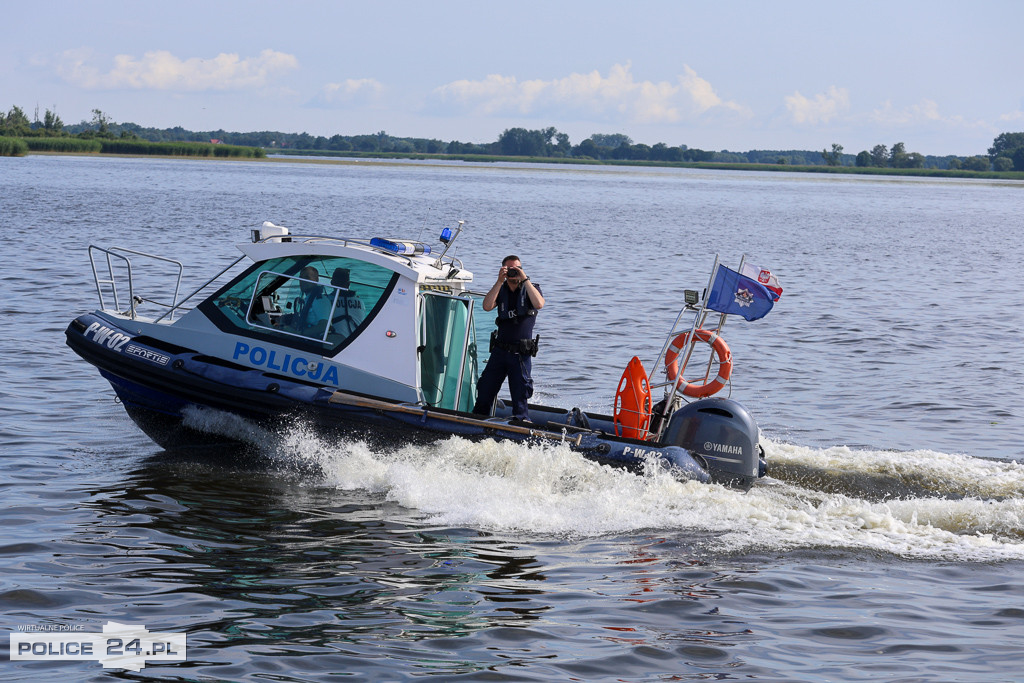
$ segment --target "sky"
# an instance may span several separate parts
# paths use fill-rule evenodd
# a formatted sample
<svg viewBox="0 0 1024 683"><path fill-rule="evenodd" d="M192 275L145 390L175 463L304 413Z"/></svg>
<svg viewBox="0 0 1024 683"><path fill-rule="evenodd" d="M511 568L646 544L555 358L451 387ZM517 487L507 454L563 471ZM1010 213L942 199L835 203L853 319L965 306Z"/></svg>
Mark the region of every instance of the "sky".
<svg viewBox="0 0 1024 683"><path fill-rule="evenodd" d="M90 119L97 108L115 122L132 122L147 127L238 131L270 130L326 136L372 134L492 143L508 128L557 129L577 144L593 133L626 134L636 143L679 145L710 150L819 150L839 143L847 154L903 141L907 152L935 155L984 155L998 133L1024 131L1024 49L1020 48L1024 0L694 0L474 0L470 1L182 0L178 1L52 0L44 5L3 0L4 38L0 43L0 110L19 105L31 118L52 109L67 125Z"/></svg>

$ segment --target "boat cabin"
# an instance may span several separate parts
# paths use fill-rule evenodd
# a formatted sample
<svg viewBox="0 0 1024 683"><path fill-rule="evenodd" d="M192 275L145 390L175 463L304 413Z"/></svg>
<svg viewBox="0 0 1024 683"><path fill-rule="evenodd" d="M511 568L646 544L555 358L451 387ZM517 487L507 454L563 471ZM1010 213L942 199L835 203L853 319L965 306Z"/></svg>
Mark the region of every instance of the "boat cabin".
<svg viewBox="0 0 1024 683"><path fill-rule="evenodd" d="M432 254L430 245L377 238L368 240L294 236L285 228L265 223L262 230L253 230L253 242L237 245L252 264L187 313L171 323L170 316L148 321L136 315L134 303L127 315L140 325L160 324L160 337L234 364L345 391L451 410L471 412L476 398L476 383L488 355L488 336L494 327L495 313L482 311L483 294L470 291L472 276L455 257ZM180 314L182 301L170 307Z"/></svg>

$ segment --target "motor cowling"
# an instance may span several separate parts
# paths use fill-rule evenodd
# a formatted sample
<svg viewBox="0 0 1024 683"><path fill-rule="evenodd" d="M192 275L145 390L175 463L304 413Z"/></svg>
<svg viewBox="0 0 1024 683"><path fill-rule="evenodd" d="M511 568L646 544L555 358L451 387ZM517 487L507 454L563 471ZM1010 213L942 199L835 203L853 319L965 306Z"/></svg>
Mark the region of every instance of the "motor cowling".
<svg viewBox="0 0 1024 683"><path fill-rule="evenodd" d="M757 425L746 409L739 403L730 399L711 398L687 404L675 411L671 416L663 438L664 443L679 446L700 457L707 463L709 474L714 482L745 487L765 474L766 468L761 456Z"/></svg>

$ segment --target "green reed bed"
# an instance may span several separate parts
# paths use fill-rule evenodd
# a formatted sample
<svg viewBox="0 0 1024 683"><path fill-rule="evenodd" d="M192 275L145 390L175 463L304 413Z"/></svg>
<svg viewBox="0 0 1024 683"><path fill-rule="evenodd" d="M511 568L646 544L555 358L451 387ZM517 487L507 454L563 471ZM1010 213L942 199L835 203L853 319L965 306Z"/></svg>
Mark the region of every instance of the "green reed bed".
<svg viewBox="0 0 1024 683"><path fill-rule="evenodd" d="M218 144L191 142L154 142L135 140L63 137L0 138L9 141L13 144L12 148L22 150L16 154L30 152L73 153L93 153L139 155L175 156L189 157L264 158L266 153L260 148ZM0 154L12 155L11 151L0 151ZM5 145L0 150L7 150Z"/></svg>
<svg viewBox="0 0 1024 683"><path fill-rule="evenodd" d="M23 139L0 136L0 156L24 156L29 152L29 148Z"/></svg>
<svg viewBox="0 0 1024 683"><path fill-rule="evenodd" d="M259 148L230 145L189 142L155 142L132 140L102 140L102 153L117 154L175 156L198 157L208 157L265 158L265 152Z"/></svg>
<svg viewBox="0 0 1024 683"><path fill-rule="evenodd" d="M86 139L70 137L29 137L21 139L26 143L29 150L35 152L78 153L99 153L101 149L101 141L94 139Z"/></svg>

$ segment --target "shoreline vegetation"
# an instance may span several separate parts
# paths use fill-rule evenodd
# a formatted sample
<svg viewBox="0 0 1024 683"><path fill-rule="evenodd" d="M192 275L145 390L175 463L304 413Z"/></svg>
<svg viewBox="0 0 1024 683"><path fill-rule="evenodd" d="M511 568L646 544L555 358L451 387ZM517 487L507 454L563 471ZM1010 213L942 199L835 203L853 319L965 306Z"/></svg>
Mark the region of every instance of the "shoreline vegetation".
<svg viewBox="0 0 1024 683"><path fill-rule="evenodd" d="M123 156L207 159L261 160L270 162L316 160L323 162L368 159L426 161L457 161L483 163L522 163L583 166L615 166L775 172L917 177L1016 180L1024 181L1024 171L976 171L964 169L902 168L752 163L705 161L657 161L476 154L432 154L426 153L334 151L282 149L269 149L209 143L182 143L64 138L15 138L0 136L0 156L24 156L31 153L78 155L98 154Z"/></svg>
<svg viewBox="0 0 1024 683"><path fill-rule="evenodd" d="M266 158L266 152L260 148L230 145L190 142L151 142L143 140L64 137L26 137L22 138L0 137L0 155L19 156L32 152L75 154L110 154L140 156L203 157Z"/></svg>
<svg viewBox="0 0 1024 683"><path fill-rule="evenodd" d="M623 160L600 160L592 159L463 154L387 153L345 152L326 152L311 150L277 150L268 150L268 160L275 161L289 157L311 159L372 159L428 161L501 162L564 165L617 166L670 168L686 168L712 170L763 171L806 173L964 178L1024 180L1024 172L1010 171L975 171L962 169L912 168L896 168L748 163L705 161L701 162L678 162Z"/></svg>
<svg viewBox="0 0 1024 683"><path fill-rule="evenodd" d="M0 110L0 156L23 156L29 153L248 159L297 162L299 157L322 160L365 159L435 161L493 162L682 168L713 170L786 172L1024 180L1024 132L997 135L987 155L960 157L953 155L938 157L907 151L902 141L889 148L880 144L854 155L844 153L842 145L835 143L819 152L806 150L750 150L746 152L710 151L661 143L650 146L634 142L624 134L594 134L574 146L567 135L552 127L538 130L507 128L495 142L482 144L419 138L398 138L381 131L372 135L324 137L274 131L239 133L223 131L194 132L178 127L167 129L146 128L133 123L117 124L100 110L93 110L93 120L67 126L49 109L43 119L32 122L18 106L5 113Z"/></svg>

